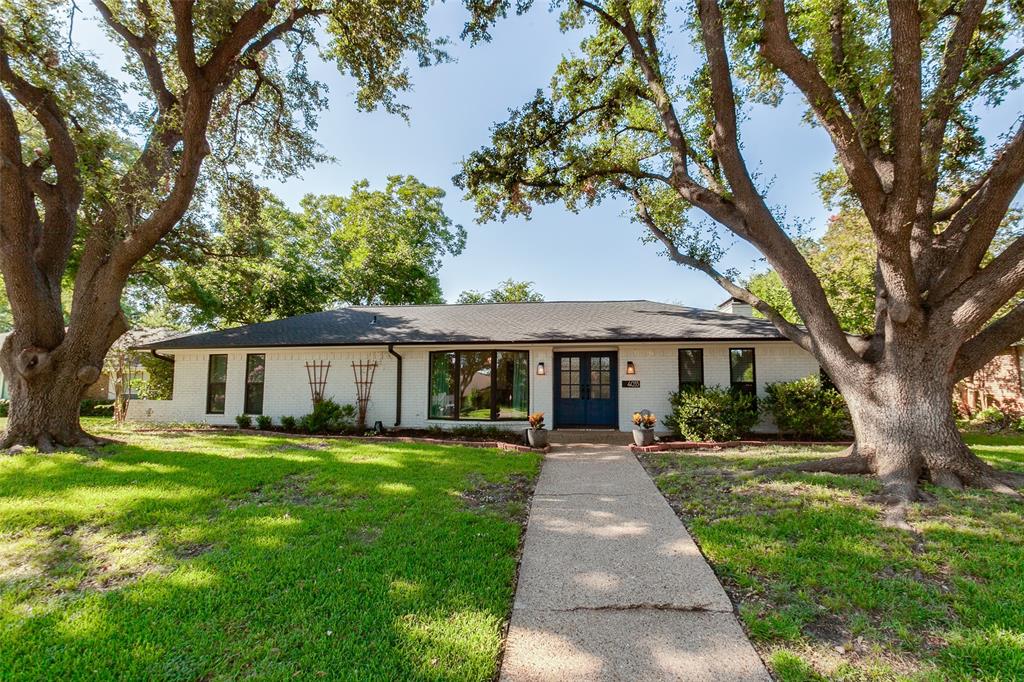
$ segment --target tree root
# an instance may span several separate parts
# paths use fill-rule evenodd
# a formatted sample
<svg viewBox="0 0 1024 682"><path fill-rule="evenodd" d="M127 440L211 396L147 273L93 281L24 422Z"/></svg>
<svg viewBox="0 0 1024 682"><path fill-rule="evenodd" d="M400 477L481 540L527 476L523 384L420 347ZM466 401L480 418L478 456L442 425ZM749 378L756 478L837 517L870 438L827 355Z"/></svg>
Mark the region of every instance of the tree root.
<svg viewBox="0 0 1024 682"><path fill-rule="evenodd" d="M46 433L31 435L14 432L4 432L0 438L0 451L15 454L22 452L26 447L33 447L40 453L49 454L62 449L77 448L83 448L93 450L108 444L121 444L121 441L91 434L79 429L76 433L69 436Z"/></svg>

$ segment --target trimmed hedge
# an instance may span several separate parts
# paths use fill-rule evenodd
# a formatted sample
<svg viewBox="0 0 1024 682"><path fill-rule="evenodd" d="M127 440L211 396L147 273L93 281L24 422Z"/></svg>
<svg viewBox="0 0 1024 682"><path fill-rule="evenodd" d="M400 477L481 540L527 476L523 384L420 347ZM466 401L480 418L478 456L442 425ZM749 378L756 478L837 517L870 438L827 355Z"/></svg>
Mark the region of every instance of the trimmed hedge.
<svg viewBox="0 0 1024 682"><path fill-rule="evenodd" d="M661 421L677 435L691 441L720 441L735 440L750 432L759 420L756 399L749 394L717 387L701 387L677 392L670 396L671 410Z"/></svg>
<svg viewBox="0 0 1024 682"><path fill-rule="evenodd" d="M819 376L812 375L795 381L771 383L765 386L766 396L760 401L763 412L772 417L781 435L822 440L834 440L852 429L849 412L844 399L838 391L823 386Z"/></svg>

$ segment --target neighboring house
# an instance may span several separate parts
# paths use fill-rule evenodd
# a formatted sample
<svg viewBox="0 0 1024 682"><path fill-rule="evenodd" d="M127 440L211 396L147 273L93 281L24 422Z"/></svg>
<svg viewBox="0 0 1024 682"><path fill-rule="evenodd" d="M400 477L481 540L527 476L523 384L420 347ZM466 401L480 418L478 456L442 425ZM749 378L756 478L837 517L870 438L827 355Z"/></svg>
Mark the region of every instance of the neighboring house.
<svg viewBox="0 0 1024 682"><path fill-rule="evenodd" d="M1012 416L1024 416L1024 374L1022 374L1022 361L1024 357L1020 341L1001 353L972 375L957 384L954 398L962 414L970 416L985 408L996 407L1006 414Z"/></svg>
<svg viewBox="0 0 1024 682"><path fill-rule="evenodd" d="M303 415L311 410L311 366L330 362L323 396L345 403L356 403L355 364L376 363L366 422L410 428L447 427L468 423L524 428L529 412L545 412L548 427L632 429L631 414L644 408L663 416L669 409L669 395L683 384L720 385L762 395L767 383L798 379L820 371L814 358L784 337L766 320L753 318L749 306L729 300L716 311L645 301L614 301L354 307L170 339L140 346L174 357L174 399L166 401L133 400L128 407L128 419L233 424L236 414Z"/></svg>

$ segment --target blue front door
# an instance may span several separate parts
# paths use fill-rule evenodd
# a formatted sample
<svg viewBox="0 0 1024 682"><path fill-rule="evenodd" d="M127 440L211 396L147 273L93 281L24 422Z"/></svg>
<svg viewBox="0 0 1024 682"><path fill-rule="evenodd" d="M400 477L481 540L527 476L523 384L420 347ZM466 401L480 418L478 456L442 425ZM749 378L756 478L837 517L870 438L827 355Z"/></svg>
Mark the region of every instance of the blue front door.
<svg viewBox="0 0 1024 682"><path fill-rule="evenodd" d="M554 427L594 427L617 428L617 356L615 352L600 351L576 353L555 353L555 362L558 373L555 380L554 411Z"/></svg>

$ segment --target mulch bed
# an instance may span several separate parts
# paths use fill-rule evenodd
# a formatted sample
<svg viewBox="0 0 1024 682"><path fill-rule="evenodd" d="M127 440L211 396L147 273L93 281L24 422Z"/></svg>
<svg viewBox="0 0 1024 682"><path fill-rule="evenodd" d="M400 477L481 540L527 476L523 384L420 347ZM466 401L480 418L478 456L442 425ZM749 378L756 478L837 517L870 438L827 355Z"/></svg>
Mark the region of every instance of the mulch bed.
<svg viewBox="0 0 1024 682"><path fill-rule="evenodd" d="M212 426L200 428L159 428L135 429L135 433L183 433L209 434L236 433L269 437L334 439L373 442L389 442L416 443L438 445L455 445L478 448L495 448L503 451L516 452L529 452L546 453L550 451L550 445L538 449L525 445L493 440L466 440L458 438L441 438L410 436L362 436L339 434L319 434L291 433L273 430L243 429L227 426Z"/></svg>
<svg viewBox="0 0 1024 682"><path fill-rule="evenodd" d="M744 446L752 447L777 446L806 446L810 447L833 446L849 446L852 441L810 441L788 440L737 440L733 441L711 442L669 441L656 443L649 446L641 446L631 445L630 449L634 454L672 451L691 450L719 450Z"/></svg>

